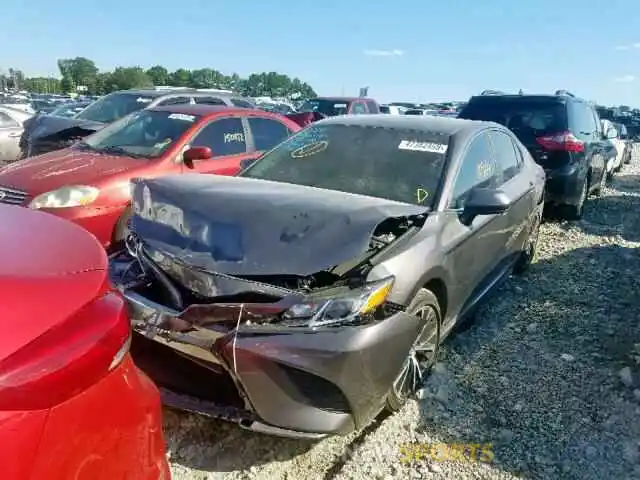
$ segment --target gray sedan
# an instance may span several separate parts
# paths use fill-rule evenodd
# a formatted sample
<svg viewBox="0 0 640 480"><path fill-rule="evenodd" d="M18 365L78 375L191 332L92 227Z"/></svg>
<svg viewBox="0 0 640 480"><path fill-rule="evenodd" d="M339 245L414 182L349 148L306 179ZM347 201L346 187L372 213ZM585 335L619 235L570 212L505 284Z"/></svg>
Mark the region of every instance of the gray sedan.
<svg viewBox="0 0 640 480"><path fill-rule="evenodd" d="M0 165L14 161L20 158L21 152L19 146L19 142L24 128L22 124L33 115L20 110L0 106Z"/></svg>
<svg viewBox="0 0 640 480"><path fill-rule="evenodd" d="M252 430L279 435L315 437L361 430L384 409L396 412L419 387L436 360L441 343L500 281L513 272L524 273L534 258L542 213L545 174L518 139L506 128L495 123L426 116L354 115L321 120L283 142L235 177L186 175L134 180L133 213L128 249L112 258L112 279L128 300L135 333L133 358L160 385L165 404L229 420Z"/></svg>

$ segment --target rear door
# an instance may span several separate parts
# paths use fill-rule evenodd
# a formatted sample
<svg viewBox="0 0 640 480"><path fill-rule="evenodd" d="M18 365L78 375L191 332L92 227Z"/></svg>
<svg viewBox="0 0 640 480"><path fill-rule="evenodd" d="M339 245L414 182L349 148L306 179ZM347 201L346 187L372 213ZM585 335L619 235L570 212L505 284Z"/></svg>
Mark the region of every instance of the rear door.
<svg viewBox="0 0 640 480"><path fill-rule="evenodd" d="M275 118L255 116L247 116L246 120L248 124L248 131L249 143L255 151L257 157L266 151L270 150L290 136L292 132L289 129L284 123Z"/></svg>
<svg viewBox="0 0 640 480"><path fill-rule="evenodd" d="M611 143L604 136L601 123L596 109L582 102L574 102L572 107L578 116L578 120L583 130L576 135L580 139L584 141L585 147L585 169L591 168L592 173L591 182L591 187L599 185L599 181L602 175L606 174L606 168L608 159L616 154L615 148L611 148Z"/></svg>
<svg viewBox="0 0 640 480"><path fill-rule="evenodd" d="M498 130L492 130L489 134L490 140L498 168L501 172L501 177L496 185L507 195L511 202L509 210L504 216L504 228L499 241L504 245L504 249L500 252L502 265L498 265L498 269L509 266L522 249L528 235L528 227L533 220L532 216L535 212L538 201L535 182L535 172L528 168L519 147L514 142L508 133ZM496 274L500 274L499 270Z"/></svg>
<svg viewBox="0 0 640 480"><path fill-rule="evenodd" d="M204 146L211 148L213 156L210 160L195 161L193 169L183 168L184 173L195 171L202 173L213 173L223 175L235 175L240 169L240 165L243 160L254 157L255 153L248 147L247 135L242 117L238 116L226 116L213 119L197 132L188 143L191 147Z"/></svg>

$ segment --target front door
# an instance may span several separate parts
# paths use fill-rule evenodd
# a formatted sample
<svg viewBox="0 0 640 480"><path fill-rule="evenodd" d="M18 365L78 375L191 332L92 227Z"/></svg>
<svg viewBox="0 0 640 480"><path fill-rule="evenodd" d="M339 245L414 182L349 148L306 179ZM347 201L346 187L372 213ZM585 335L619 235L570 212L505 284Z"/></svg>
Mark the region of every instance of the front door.
<svg viewBox="0 0 640 480"><path fill-rule="evenodd" d="M240 169L240 165L243 160L256 157L256 152L249 151L244 124L241 117L227 117L214 119L197 132L192 139L188 142L190 147L203 146L209 147L214 156L208 160L195 161L192 169L183 165L183 172L215 173L221 175L235 175Z"/></svg>
<svg viewBox="0 0 640 480"><path fill-rule="evenodd" d="M475 188L496 188L501 180L501 172L491 146L487 130L479 134L471 141L456 172L450 196L446 201L447 208L444 213L447 222L443 230L442 243L444 253L450 264L448 270L453 272L452 285L452 302L463 306L459 313L463 314L465 310L473 306L492 284L492 274L497 266L504 248L504 230L508 222L506 215L485 215L476 217L470 225L463 224L460 218L460 213L464 207L465 201ZM445 330L452 325L444 325Z"/></svg>

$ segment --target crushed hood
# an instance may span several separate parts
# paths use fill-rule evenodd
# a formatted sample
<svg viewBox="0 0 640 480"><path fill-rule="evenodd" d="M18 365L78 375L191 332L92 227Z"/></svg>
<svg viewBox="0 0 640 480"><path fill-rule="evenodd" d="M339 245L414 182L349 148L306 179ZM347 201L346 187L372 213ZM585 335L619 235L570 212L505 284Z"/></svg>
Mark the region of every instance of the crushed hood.
<svg viewBox="0 0 640 480"><path fill-rule="evenodd" d="M297 185L238 177L190 174L150 179L136 179L134 191L134 213L131 227L146 246L179 259L184 263L212 272L234 275L288 275L307 276L353 259L367 250L376 227L387 218L425 214L423 207L370 197Z"/></svg>
<svg viewBox="0 0 640 480"><path fill-rule="evenodd" d="M56 136L68 137L66 136L85 136L98 130L106 126L106 124L79 119L53 116L47 115L42 115L26 126L27 134L31 140L41 140Z"/></svg>

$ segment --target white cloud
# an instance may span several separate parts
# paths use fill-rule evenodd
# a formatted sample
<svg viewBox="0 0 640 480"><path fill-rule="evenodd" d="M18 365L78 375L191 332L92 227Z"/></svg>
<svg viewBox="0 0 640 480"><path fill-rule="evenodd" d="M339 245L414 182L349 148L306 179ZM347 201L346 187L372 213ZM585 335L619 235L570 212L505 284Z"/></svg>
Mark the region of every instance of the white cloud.
<svg viewBox="0 0 640 480"><path fill-rule="evenodd" d="M369 50L365 50L363 53L368 56L400 56L404 55L405 51L403 50L398 49L388 50L379 50L371 49Z"/></svg>
<svg viewBox="0 0 640 480"><path fill-rule="evenodd" d="M619 45L614 48L617 50L626 51L634 49L640 49L640 42L635 43L623 45Z"/></svg>
<svg viewBox="0 0 640 480"><path fill-rule="evenodd" d="M614 78L614 81L618 83L630 83L635 81L636 77L633 75L628 74L630 75L625 75L618 77Z"/></svg>

